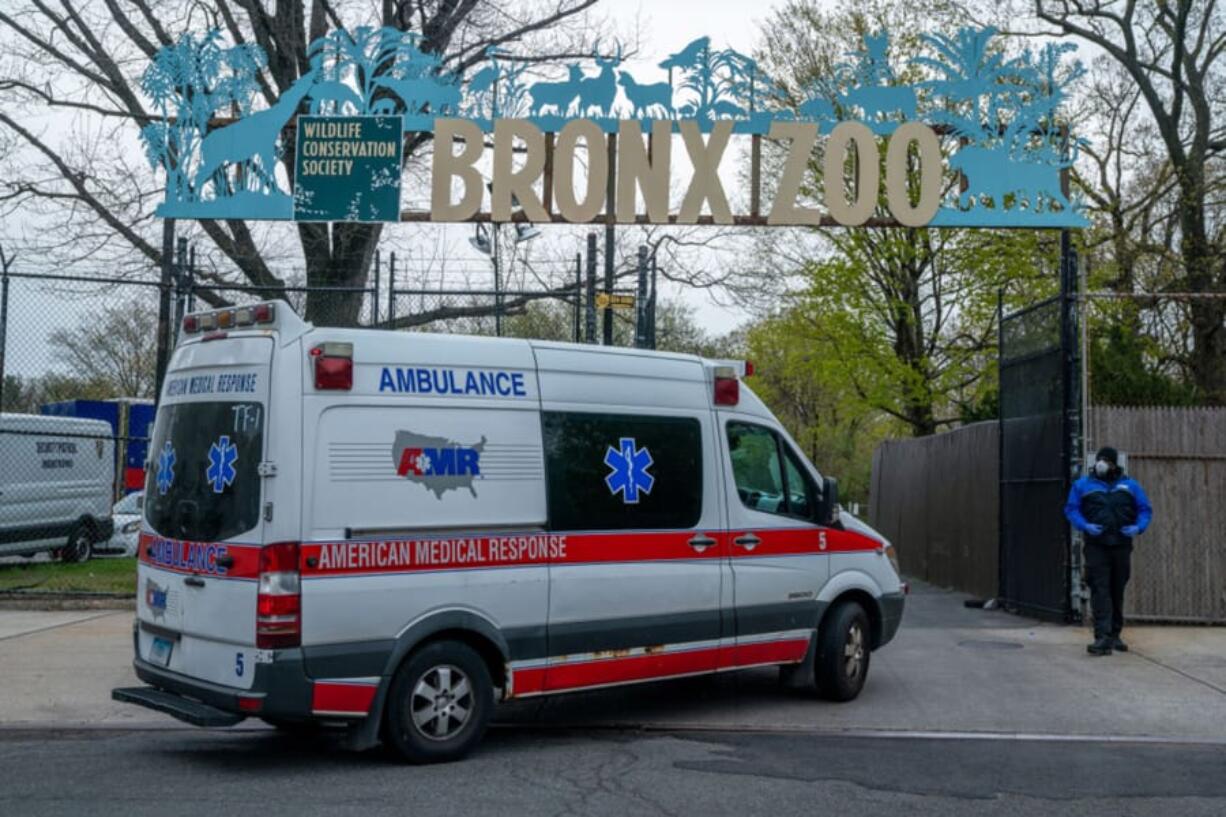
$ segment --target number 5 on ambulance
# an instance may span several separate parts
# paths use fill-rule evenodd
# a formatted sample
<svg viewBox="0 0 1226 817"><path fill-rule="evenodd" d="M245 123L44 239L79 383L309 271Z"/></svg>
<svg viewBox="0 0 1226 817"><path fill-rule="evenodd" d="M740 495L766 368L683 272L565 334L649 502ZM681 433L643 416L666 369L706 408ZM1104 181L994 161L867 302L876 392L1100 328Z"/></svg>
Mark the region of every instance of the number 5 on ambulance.
<svg viewBox="0 0 1226 817"><path fill-rule="evenodd" d="M140 543L134 664L143 686L115 689L112 696L204 726L226 726L252 716L284 729L311 722L344 731L351 747L386 741L412 763L459 759L475 748L499 702L753 667L778 667L785 683L840 702L856 698L867 681L872 653L895 637L906 597L890 544L865 524L839 513L836 482L812 464L749 386L753 367L743 362L549 342L312 327L279 302L187 315L166 376L153 436Z"/></svg>

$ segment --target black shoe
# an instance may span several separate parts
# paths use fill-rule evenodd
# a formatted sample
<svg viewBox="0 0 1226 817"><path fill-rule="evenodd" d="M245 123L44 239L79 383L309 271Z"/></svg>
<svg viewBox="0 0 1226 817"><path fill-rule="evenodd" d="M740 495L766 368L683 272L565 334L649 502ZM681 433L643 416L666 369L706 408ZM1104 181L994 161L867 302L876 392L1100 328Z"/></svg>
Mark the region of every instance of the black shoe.
<svg viewBox="0 0 1226 817"><path fill-rule="evenodd" d="M1112 639L1108 637L1102 637L1096 639L1092 644L1087 646L1087 652L1092 655L1099 656L1109 656L1112 652Z"/></svg>
<svg viewBox="0 0 1226 817"><path fill-rule="evenodd" d="M1129 652L1129 646L1117 636L1111 637L1111 647L1114 651L1123 652Z"/></svg>

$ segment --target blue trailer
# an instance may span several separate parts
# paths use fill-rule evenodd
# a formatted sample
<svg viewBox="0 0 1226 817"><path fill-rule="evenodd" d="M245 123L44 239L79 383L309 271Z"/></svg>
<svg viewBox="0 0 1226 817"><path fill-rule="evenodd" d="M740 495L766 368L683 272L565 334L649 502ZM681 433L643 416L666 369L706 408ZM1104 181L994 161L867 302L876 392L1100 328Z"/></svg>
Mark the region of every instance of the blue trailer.
<svg viewBox="0 0 1226 817"><path fill-rule="evenodd" d="M145 477L144 469L155 415L155 402L148 399L119 398L107 400L69 400L41 405L40 412L45 415L84 418L103 420L110 425L116 440L116 497L143 489Z"/></svg>

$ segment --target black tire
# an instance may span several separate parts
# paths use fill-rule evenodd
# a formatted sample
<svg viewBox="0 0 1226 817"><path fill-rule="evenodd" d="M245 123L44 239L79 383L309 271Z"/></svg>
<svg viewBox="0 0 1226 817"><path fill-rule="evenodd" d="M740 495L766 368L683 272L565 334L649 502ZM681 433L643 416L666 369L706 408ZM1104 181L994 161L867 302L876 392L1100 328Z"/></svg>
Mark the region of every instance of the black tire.
<svg viewBox="0 0 1226 817"><path fill-rule="evenodd" d="M59 550L59 557L61 561L68 563L83 562L88 561L93 554L94 536L92 529L86 523L78 523L70 532L65 546Z"/></svg>
<svg viewBox="0 0 1226 817"><path fill-rule="evenodd" d="M820 696L831 701L844 702L852 700L860 694L867 677L871 654L870 644L871 634L869 618L860 604L850 601L840 603L829 612L819 633L816 666L817 691Z"/></svg>
<svg viewBox="0 0 1226 817"><path fill-rule="evenodd" d="M466 644L455 641L437 641L420 648L403 663L392 680L385 709L386 734L391 743L404 759L412 763L440 763L461 759L473 749L483 736L494 706L493 687L488 667L478 653Z"/></svg>

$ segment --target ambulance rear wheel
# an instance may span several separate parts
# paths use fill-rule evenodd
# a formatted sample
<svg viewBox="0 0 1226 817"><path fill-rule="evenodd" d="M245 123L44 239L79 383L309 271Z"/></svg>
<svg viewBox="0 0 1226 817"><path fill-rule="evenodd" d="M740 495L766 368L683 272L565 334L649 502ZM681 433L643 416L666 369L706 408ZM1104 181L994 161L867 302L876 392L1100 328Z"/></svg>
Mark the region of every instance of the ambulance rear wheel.
<svg viewBox="0 0 1226 817"><path fill-rule="evenodd" d="M871 630L868 617L861 605L853 601L844 601L829 612L819 634L816 662L817 691L821 697L838 702L850 701L858 696L866 681L871 654L870 647Z"/></svg>
<svg viewBox="0 0 1226 817"><path fill-rule="evenodd" d="M438 641L424 646L410 656L393 678L386 707L387 736L400 754L411 763L433 763L457 760L469 753L483 737L493 708L493 686L488 668L479 654L466 644L455 641Z"/></svg>

